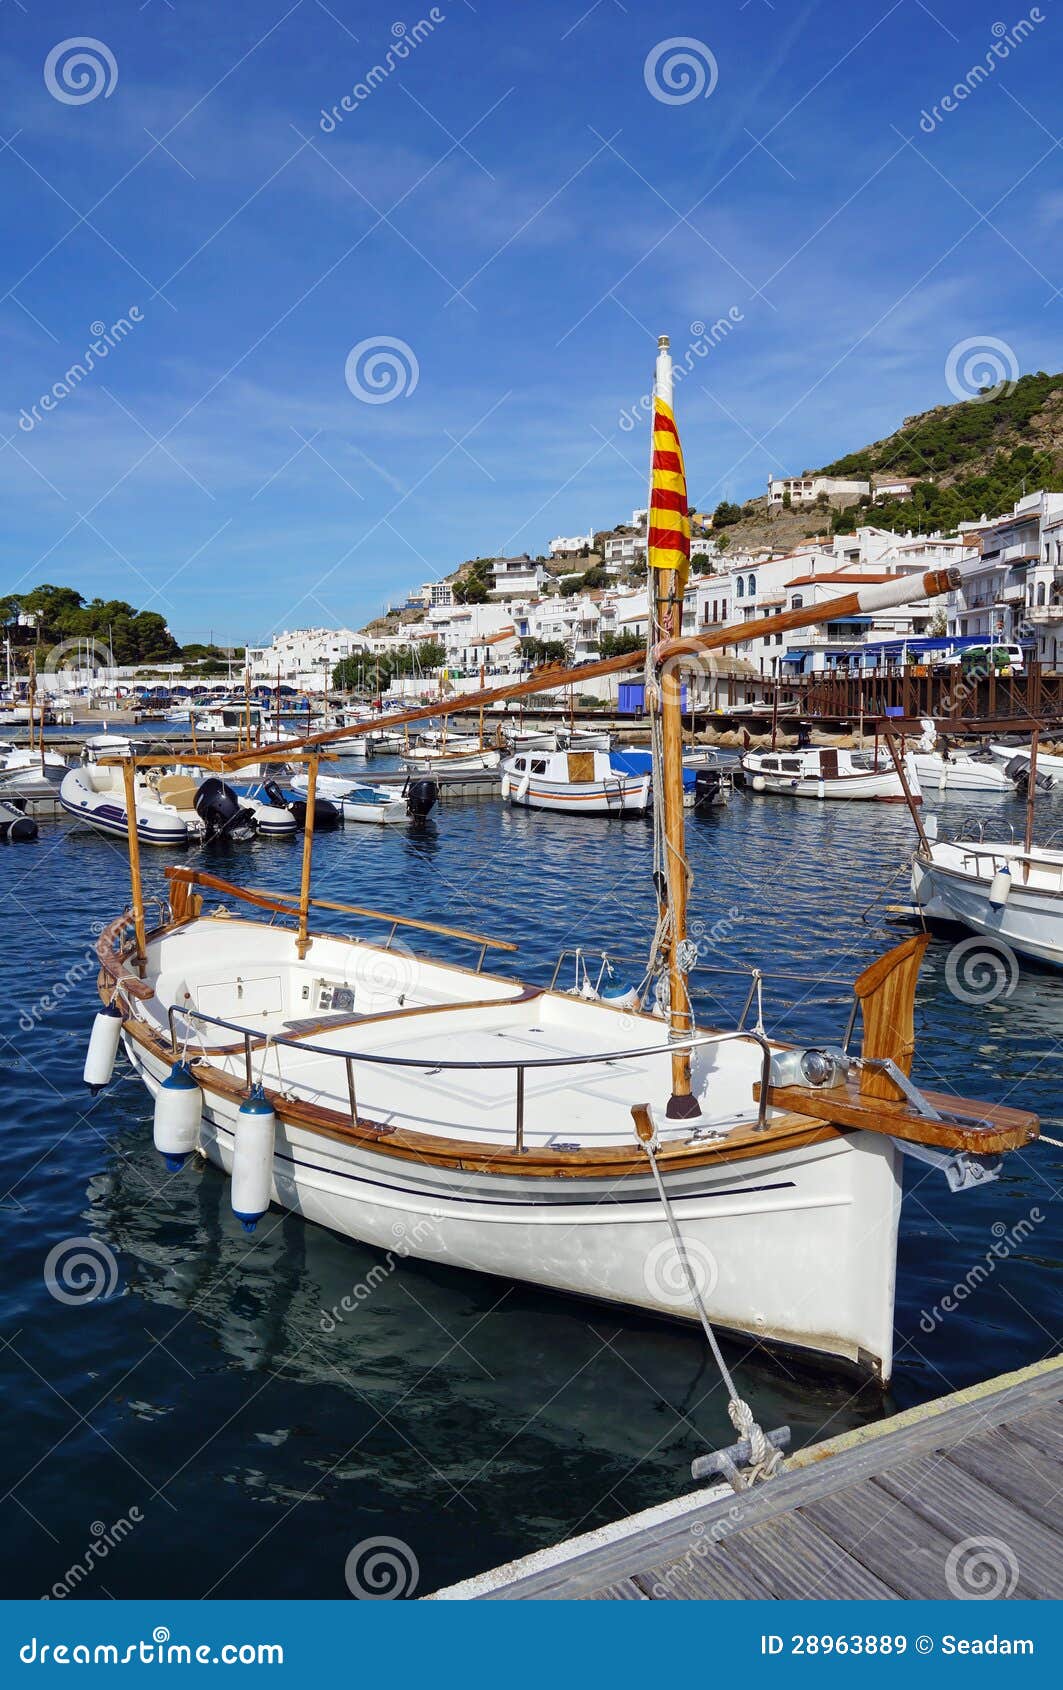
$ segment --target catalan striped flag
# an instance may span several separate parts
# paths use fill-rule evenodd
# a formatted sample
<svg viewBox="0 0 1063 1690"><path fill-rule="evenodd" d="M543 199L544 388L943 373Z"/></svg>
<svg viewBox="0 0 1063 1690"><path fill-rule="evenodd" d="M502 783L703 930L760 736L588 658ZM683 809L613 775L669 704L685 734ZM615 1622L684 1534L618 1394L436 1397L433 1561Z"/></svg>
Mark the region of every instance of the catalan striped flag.
<svg viewBox="0 0 1063 1690"><path fill-rule="evenodd" d="M678 572L678 590L681 594L688 574L690 551L690 528L684 460L672 409L659 395L654 400L651 485L647 543L649 567Z"/></svg>

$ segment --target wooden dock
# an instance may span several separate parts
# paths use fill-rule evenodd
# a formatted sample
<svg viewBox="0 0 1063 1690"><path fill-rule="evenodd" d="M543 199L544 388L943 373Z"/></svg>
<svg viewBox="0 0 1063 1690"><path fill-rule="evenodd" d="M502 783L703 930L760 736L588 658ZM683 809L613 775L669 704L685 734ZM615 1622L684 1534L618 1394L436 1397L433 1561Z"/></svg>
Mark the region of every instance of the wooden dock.
<svg viewBox="0 0 1063 1690"><path fill-rule="evenodd" d="M945 1599L975 1596L1020 1599L1063 1598L1063 1357L1056 1357L797 1452L779 1476L743 1494L715 1486L437 1592L432 1599L506 1599L524 1600Z"/></svg>

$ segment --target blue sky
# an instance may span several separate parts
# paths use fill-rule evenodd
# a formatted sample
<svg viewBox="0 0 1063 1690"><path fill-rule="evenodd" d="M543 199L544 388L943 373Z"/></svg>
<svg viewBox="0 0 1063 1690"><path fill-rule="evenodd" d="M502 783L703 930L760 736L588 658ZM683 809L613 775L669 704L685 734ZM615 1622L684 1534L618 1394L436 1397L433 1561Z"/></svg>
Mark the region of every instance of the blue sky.
<svg viewBox="0 0 1063 1690"><path fill-rule="evenodd" d="M545 549L551 537L621 520L644 499L646 435L621 419L647 390L657 332L670 332L678 358L718 319L730 324L676 395L693 496L699 507L761 491L767 475L823 463L964 388L968 341L1014 372L1060 368L1063 155L1056 140L1062 26L1054 1L906 0L721 0L714 6L610 0L446 0L438 7L281 0L53 5L5 0L0 14L3 402L1 592L51 581L162 611L179 638L262 641L282 627L361 622L413 585L478 554ZM38 402L87 351L97 326L126 318L128 332L48 411ZM949 113L941 102L1021 19L1034 24ZM100 44L82 72L68 43L84 36ZM373 356L380 342L396 342L391 377Z"/></svg>

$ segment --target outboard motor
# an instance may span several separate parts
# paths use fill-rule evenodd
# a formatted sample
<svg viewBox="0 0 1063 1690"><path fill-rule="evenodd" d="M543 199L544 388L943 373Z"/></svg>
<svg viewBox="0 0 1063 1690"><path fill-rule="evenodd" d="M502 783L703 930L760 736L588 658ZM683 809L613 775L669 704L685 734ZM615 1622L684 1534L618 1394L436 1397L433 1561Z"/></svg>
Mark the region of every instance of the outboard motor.
<svg viewBox="0 0 1063 1690"><path fill-rule="evenodd" d="M697 770L694 785L694 811L699 813L715 805L718 801L722 786L721 769L711 766Z"/></svg>
<svg viewBox="0 0 1063 1690"><path fill-rule="evenodd" d="M1005 768L1006 775L1014 782L1017 792L1021 797L1028 793L1031 763L1029 756L1016 756L1009 761ZM1054 786L1054 778L1049 774L1038 771L1035 777L1036 791L1046 792Z"/></svg>
<svg viewBox="0 0 1063 1690"><path fill-rule="evenodd" d="M315 798L313 817L313 824L315 832L331 831L340 828L343 819L341 809L329 800L321 798ZM302 798L294 800L287 806L295 818L298 827L305 830L307 813L307 802Z"/></svg>
<svg viewBox="0 0 1063 1690"><path fill-rule="evenodd" d="M37 838L39 830L36 820L24 814L16 804L0 799L0 839L12 842L27 842Z"/></svg>
<svg viewBox="0 0 1063 1690"><path fill-rule="evenodd" d="M273 807L287 809L289 805L282 790L274 779L263 781L262 790L269 803Z"/></svg>
<svg viewBox="0 0 1063 1690"><path fill-rule="evenodd" d="M253 811L242 808L236 793L218 777L212 776L204 780L196 791L194 805L197 813L205 824L207 838L249 839L255 835L255 825Z"/></svg>
<svg viewBox="0 0 1063 1690"><path fill-rule="evenodd" d="M439 787L435 781L427 778L419 778L408 783L406 790L407 808L408 815L416 822L424 822L439 799Z"/></svg>

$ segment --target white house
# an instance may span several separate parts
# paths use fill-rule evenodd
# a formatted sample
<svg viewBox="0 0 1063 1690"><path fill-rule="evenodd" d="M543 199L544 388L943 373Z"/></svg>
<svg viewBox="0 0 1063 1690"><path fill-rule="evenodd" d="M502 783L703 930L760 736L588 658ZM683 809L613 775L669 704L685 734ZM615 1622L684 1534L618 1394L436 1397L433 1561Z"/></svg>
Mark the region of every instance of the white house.
<svg viewBox="0 0 1063 1690"><path fill-rule="evenodd" d="M332 670L338 662L358 651L370 649L367 636L348 629L313 628L285 631L275 636L269 647L247 647L247 662L252 680L284 684L302 691L323 692L331 682Z"/></svg>
<svg viewBox="0 0 1063 1690"><path fill-rule="evenodd" d="M833 504L849 504L872 491L869 479L850 479L818 474L810 474L796 477L768 478L768 505L782 506L788 495L791 505L798 506L813 504L822 493Z"/></svg>
<svg viewBox="0 0 1063 1690"><path fill-rule="evenodd" d="M586 534L567 537L558 537L550 541L549 546L550 555L554 557L574 555L584 550L593 550L594 532L592 530Z"/></svg>
<svg viewBox="0 0 1063 1690"><path fill-rule="evenodd" d="M492 584L489 590L492 596L537 595L548 578L548 573L543 565L525 555L518 557L503 557L494 559L491 566Z"/></svg>

